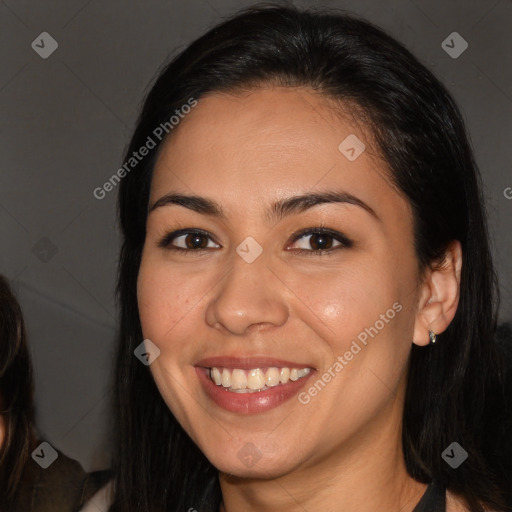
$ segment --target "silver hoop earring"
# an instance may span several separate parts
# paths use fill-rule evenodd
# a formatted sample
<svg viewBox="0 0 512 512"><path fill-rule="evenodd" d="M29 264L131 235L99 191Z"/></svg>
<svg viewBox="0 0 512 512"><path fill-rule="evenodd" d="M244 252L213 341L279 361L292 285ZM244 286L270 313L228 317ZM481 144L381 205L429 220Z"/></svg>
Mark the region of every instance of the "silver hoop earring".
<svg viewBox="0 0 512 512"><path fill-rule="evenodd" d="M434 331L430 330L429 333L429 335L430 343L428 344L433 345L436 341L437 337Z"/></svg>

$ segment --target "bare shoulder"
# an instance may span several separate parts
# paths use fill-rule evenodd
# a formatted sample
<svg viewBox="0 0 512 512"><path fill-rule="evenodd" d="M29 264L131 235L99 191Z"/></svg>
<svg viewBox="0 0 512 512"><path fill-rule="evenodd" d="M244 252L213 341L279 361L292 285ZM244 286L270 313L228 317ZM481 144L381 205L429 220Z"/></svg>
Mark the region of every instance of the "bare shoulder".
<svg viewBox="0 0 512 512"><path fill-rule="evenodd" d="M451 491L447 490L446 493L446 512L469 512L469 510L462 499L458 496L452 493ZM485 508L485 512L496 512L489 509Z"/></svg>
<svg viewBox="0 0 512 512"><path fill-rule="evenodd" d="M451 491L447 490L446 493L446 512L468 512L469 510L464 504L463 500L459 497L452 493Z"/></svg>
<svg viewBox="0 0 512 512"><path fill-rule="evenodd" d="M92 497L80 510L79 512L91 512L106 511L112 503L113 481L111 480L94 495Z"/></svg>

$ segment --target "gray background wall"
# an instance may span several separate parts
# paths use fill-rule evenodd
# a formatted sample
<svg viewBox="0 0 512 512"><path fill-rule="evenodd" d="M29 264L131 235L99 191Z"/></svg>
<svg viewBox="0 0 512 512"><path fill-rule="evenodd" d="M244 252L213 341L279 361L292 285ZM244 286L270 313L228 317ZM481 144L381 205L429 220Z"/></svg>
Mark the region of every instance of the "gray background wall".
<svg viewBox="0 0 512 512"><path fill-rule="evenodd" d="M0 272L10 278L24 310L35 371L38 424L49 443L80 461L88 471L108 466L107 430L110 359L112 355L115 329L114 285L119 241L115 220L115 190L100 201L93 196L93 189L103 184L120 165L143 95L155 72L176 48L184 46L218 20L253 2L228 0L153 1L131 0L101 2L97 0L46 1L12 0L0 2L0 235L1 239ZM502 294L501 321L512 320L511 253L512 199L505 198L505 190L512 185L512 38L512 2L508 0L356 0L294 2L300 6L332 6L347 9L378 24L400 40L446 84L461 107L471 134L476 156L483 175ZM455 30L470 44L457 60L449 56L440 45ZM44 60L30 45L43 32L47 32L59 43L56 51Z"/></svg>

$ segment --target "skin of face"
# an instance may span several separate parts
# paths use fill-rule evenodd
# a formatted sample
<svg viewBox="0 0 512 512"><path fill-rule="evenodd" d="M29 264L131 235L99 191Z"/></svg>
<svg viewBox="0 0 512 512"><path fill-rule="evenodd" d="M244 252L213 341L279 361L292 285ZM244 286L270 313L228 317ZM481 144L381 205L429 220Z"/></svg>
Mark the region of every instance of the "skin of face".
<svg viewBox="0 0 512 512"><path fill-rule="evenodd" d="M364 127L332 101L308 88L269 87L231 94L213 93L203 97L165 142L154 169L149 206L170 192L206 197L220 204L227 218L214 218L178 205L164 205L150 212L138 280L138 303L143 335L160 348L160 356L149 366L158 388L173 414L210 461L220 470L224 510L314 510L335 511L343 502L347 510L395 510L398 495L403 512L412 509L426 487L406 474L401 445L401 423L407 366L412 343L427 345L429 328L440 334L450 323L458 306L461 257L458 241L449 246L445 268L420 275L413 244L412 208L390 183L383 160L379 158ZM227 411L215 404L204 391L193 366L201 359L213 356L248 356L261 355L296 361L316 370L302 391L307 391L331 368L331 380L304 404L295 397L263 413L245 415ZM370 206L376 217L357 204L341 203L321 204L272 222L264 216L270 203L295 195L336 190L347 192ZM157 245L170 231L187 228L207 231L202 253L171 251L171 246L186 247L183 237L174 239L166 249ZM294 240L292 235L302 229L323 226L343 235L352 243L348 246L330 237L331 250L319 256L311 234ZM235 249L249 236L263 249L254 261L248 264ZM353 161L338 146L350 135L355 135L367 148ZM365 329L384 324L350 360L344 356ZM258 461L250 467L239 455L250 448ZM332 369L339 355L347 363L340 372ZM332 489L338 489L338 500L332 501ZM395 305L395 315L385 313Z"/></svg>

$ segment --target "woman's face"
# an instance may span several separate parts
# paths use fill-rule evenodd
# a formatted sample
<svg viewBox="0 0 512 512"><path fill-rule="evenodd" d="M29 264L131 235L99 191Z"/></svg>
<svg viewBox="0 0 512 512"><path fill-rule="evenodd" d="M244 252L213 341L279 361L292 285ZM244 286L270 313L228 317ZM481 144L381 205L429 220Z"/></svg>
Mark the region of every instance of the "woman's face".
<svg viewBox="0 0 512 512"><path fill-rule="evenodd" d="M147 230L138 281L138 302L144 338L151 340L161 352L149 367L162 396L182 426L216 467L233 475L274 477L347 453L359 443L397 432L401 419L406 367L413 335L418 294L418 263L414 252L411 207L386 180L383 161L371 156L370 143L360 124L335 114L332 103L308 89L275 88L234 95L214 94L204 97L180 122L163 147L153 174ZM337 201L307 200L313 194L336 194ZM169 194L200 198L175 204ZM354 136L367 146L362 152ZM328 234L317 233L322 225Z"/></svg>

